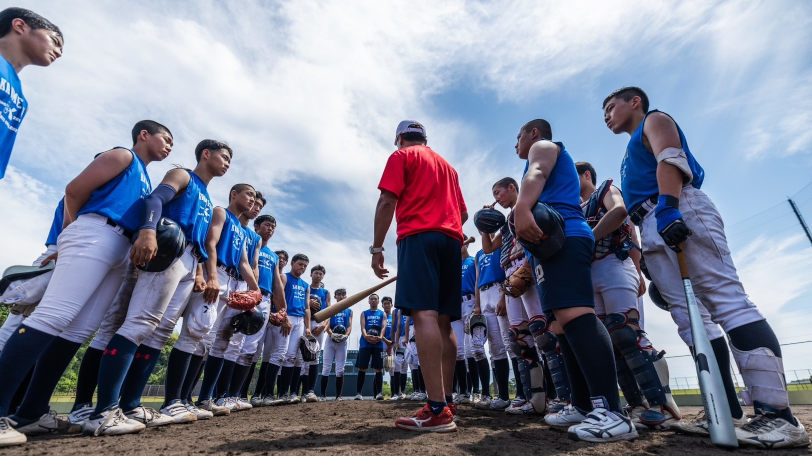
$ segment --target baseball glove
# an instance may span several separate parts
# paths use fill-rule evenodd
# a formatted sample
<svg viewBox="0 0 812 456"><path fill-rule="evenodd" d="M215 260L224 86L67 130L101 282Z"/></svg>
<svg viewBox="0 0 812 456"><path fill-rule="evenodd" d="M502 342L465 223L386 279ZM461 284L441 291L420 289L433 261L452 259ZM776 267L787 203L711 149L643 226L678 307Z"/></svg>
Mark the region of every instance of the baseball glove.
<svg viewBox="0 0 812 456"><path fill-rule="evenodd" d="M262 293L258 290L247 290L245 291L235 291L231 292L227 300L227 305L232 308L242 311L250 310L262 301Z"/></svg>
<svg viewBox="0 0 812 456"><path fill-rule="evenodd" d="M311 294L309 304L311 315L311 317L321 310L321 300L318 296L312 295Z"/></svg>
<svg viewBox="0 0 812 456"><path fill-rule="evenodd" d="M506 278L502 285L502 289L505 294L512 297L519 297L533 285L533 277L532 272L528 264L525 262L510 275L510 277Z"/></svg>
<svg viewBox="0 0 812 456"><path fill-rule="evenodd" d="M269 314L269 323L274 326L278 326L282 325L287 318L287 314L285 308L277 312Z"/></svg>

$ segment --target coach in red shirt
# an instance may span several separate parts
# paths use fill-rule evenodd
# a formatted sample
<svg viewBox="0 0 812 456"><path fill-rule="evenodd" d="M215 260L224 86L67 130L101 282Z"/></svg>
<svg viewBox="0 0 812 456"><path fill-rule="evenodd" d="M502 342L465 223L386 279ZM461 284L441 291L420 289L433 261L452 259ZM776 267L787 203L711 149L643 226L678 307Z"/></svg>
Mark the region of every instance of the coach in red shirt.
<svg viewBox="0 0 812 456"><path fill-rule="evenodd" d="M377 276L384 279L389 272L384 267L383 243L394 214L397 221L397 257L398 275L395 304L414 320L416 343L428 397L427 405L411 417L403 417L396 420L396 426L403 429L419 431L448 432L457 430L453 418L455 411L450 408L456 357L456 341L450 322L461 318L461 245L463 240L462 225L467 218L467 211L461 192L457 173L446 160L427 146L425 129L420 123L406 120L400 123L396 130L395 144L399 148L389 157L378 187L381 192L375 216L371 266Z"/></svg>

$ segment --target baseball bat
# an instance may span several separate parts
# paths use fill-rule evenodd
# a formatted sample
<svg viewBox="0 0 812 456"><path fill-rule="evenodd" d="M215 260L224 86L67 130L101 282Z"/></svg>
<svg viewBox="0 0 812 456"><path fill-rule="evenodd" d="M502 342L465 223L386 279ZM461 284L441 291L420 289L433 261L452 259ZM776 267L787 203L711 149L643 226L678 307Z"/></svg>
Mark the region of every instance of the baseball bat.
<svg viewBox="0 0 812 456"><path fill-rule="evenodd" d="M737 448L738 444L730 409L722 382L719 367L696 303L685 256L681 244L677 257L687 304L695 355L695 362L699 383L701 395L709 428L710 437L713 444L721 447L732 448Z"/></svg>
<svg viewBox="0 0 812 456"><path fill-rule="evenodd" d="M376 291L394 282L398 276L394 276L376 285L356 293L316 313L312 318L317 322L321 322L352 306Z"/></svg>

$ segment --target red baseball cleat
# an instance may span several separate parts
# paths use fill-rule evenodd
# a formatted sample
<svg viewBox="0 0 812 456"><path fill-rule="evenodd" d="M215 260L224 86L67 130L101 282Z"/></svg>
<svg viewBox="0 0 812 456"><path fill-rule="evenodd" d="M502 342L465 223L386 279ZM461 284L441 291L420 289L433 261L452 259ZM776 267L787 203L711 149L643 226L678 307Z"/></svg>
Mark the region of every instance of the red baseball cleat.
<svg viewBox="0 0 812 456"><path fill-rule="evenodd" d="M454 416L449 408L445 407L440 415L434 415L430 407L427 403L423 408L410 417L401 417L396 420L395 425L398 428L412 431L425 432L437 432L441 433L452 432L456 432L457 427L453 420Z"/></svg>

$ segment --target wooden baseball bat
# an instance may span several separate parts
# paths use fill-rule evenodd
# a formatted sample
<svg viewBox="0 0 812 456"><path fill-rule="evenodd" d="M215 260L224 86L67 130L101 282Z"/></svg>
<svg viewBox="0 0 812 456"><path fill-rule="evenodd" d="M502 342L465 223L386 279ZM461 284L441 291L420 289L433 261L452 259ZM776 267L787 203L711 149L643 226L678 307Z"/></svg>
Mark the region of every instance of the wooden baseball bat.
<svg viewBox="0 0 812 456"><path fill-rule="evenodd" d="M712 443L720 447L733 448L739 447L726 394L721 379L720 370L701 317L695 298L684 252L680 251L677 256L685 294L686 298L695 355L695 363L697 371L701 395L705 411Z"/></svg>
<svg viewBox="0 0 812 456"><path fill-rule="evenodd" d="M348 297L317 312L312 318L317 322L321 322L352 306L376 291L394 282L398 276L394 276L376 285L356 293Z"/></svg>

